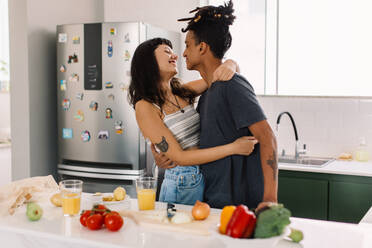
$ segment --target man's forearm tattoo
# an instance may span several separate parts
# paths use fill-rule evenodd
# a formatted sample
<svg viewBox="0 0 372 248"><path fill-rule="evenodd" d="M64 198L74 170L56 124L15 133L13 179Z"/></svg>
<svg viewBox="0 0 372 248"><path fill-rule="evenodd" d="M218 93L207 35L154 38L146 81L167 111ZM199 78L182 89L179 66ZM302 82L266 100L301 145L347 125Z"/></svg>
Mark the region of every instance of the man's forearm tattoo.
<svg viewBox="0 0 372 248"><path fill-rule="evenodd" d="M273 176L275 182L277 178L278 169L277 160L277 154L275 149L274 149L272 154L267 161L267 164L271 167L273 171Z"/></svg>
<svg viewBox="0 0 372 248"><path fill-rule="evenodd" d="M162 136L162 141L160 143L156 143L155 146L162 152L167 152L168 150L169 145L168 144L164 136Z"/></svg>

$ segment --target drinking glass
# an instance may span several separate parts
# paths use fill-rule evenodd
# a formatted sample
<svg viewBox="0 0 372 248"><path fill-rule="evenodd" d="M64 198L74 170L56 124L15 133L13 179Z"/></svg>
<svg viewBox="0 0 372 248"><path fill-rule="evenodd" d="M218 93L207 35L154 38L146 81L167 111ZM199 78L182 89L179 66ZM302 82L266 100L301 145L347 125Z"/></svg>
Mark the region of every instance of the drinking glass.
<svg viewBox="0 0 372 248"><path fill-rule="evenodd" d="M64 180L59 183L61 193L62 201L62 207L64 216L73 216L78 214L80 210L81 197L83 181L79 180Z"/></svg>
<svg viewBox="0 0 372 248"><path fill-rule="evenodd" d="M151 210L155 209L156 187L157 189L157 179L154 177L141 177L136 180L136 187L138 203L139 210Z"/></svg>

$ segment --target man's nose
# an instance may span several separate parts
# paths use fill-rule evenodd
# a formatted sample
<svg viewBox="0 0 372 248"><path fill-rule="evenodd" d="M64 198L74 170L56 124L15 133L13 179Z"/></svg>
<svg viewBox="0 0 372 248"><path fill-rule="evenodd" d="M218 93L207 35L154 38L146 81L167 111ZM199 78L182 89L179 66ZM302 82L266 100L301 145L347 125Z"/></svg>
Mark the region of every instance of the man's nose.
<svg viewBox="0 0 372 248"><path fill-rule="evenodd" d="M183 57L186 57L186 50L184 50L183 55Z"/></svg>

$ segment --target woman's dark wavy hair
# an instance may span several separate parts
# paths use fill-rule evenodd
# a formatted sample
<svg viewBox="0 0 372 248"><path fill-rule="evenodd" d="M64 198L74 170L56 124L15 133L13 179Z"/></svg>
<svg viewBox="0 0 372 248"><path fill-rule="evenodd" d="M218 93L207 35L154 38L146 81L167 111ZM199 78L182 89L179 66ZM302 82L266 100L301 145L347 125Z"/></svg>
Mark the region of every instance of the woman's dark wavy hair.
<svg viewBox="0 0 372 248"><path fill-rule="evenodd" d="M153 38L142 43L137 47L133 56L131 64L131 80L129 88L128 97L130 103L135 109L135 105L139 100L144 100L162 107L166 100L165 93L161 89L160 80L161 80L159 68L155 55L155 50L158 46L163 44L173 48L172 44L169 40L162 38ZM183 87L179 79L174 77L171 81L171 85L172 93L184 99L191 104L195 101L196 93Z"/></svg>
<svg viewBox="0 0 372 248"><path fill-rule="evenodd" d="M188 30L192 30L195 36L196 44L203 42L207 43L216 58L222 59L226 52L231 47L232 39L231 35L229 31L229 25L232 25L236 17L233 14L234 10L232 1L230 0L227 4L216 6L211 5L203 7L199 7L189 12L190 13L196 12L194 17L186 18L179 19L178 21L188 21L188 26L184 29L182 29L182 32L187 32Z"/></svg>

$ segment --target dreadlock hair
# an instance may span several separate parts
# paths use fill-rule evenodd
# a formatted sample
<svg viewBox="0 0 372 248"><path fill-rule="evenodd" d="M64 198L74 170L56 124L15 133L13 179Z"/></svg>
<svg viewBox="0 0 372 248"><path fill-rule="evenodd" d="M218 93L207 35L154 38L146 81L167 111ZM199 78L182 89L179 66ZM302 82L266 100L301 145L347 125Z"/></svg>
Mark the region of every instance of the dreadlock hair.
<svg viewBox="0 0 372 248"><path fill-rule="evenodd" d="M232 25L236 17L232 13L234 12L232 0L229 1L229 2L219 6L212 6L198 7L188 13L195 13L194 17L188 18L182 18L177 21L188 21L188 24L186 28L181 31L186 32L190 30L194 32L195 38L198 45L200 42L204 42L209 45L212 52L217 59L222 59L227 50L231 47L232 39L231 35L229 31L229 25Z"/></svg>
<svg viewBox="0 0 372 248"><path fill-rule="evenodd" d="M169 40L162 38L153 38L142 43L137 47L134 53L131 64L131 80L128 93L128 99L131 105L135 108L135 105L138 101L143 100L156 104L162 108L162 107L166 100L164 92L161 89L160 80L161 80L159 68L155 55L155 49L160 45L166 45L172 48L172 44ZM197 96L195 92L184 87L183 88L179 78L173 77L170 83L172 93L184 99L191 104L194 103L195 96Z"/></svg>

